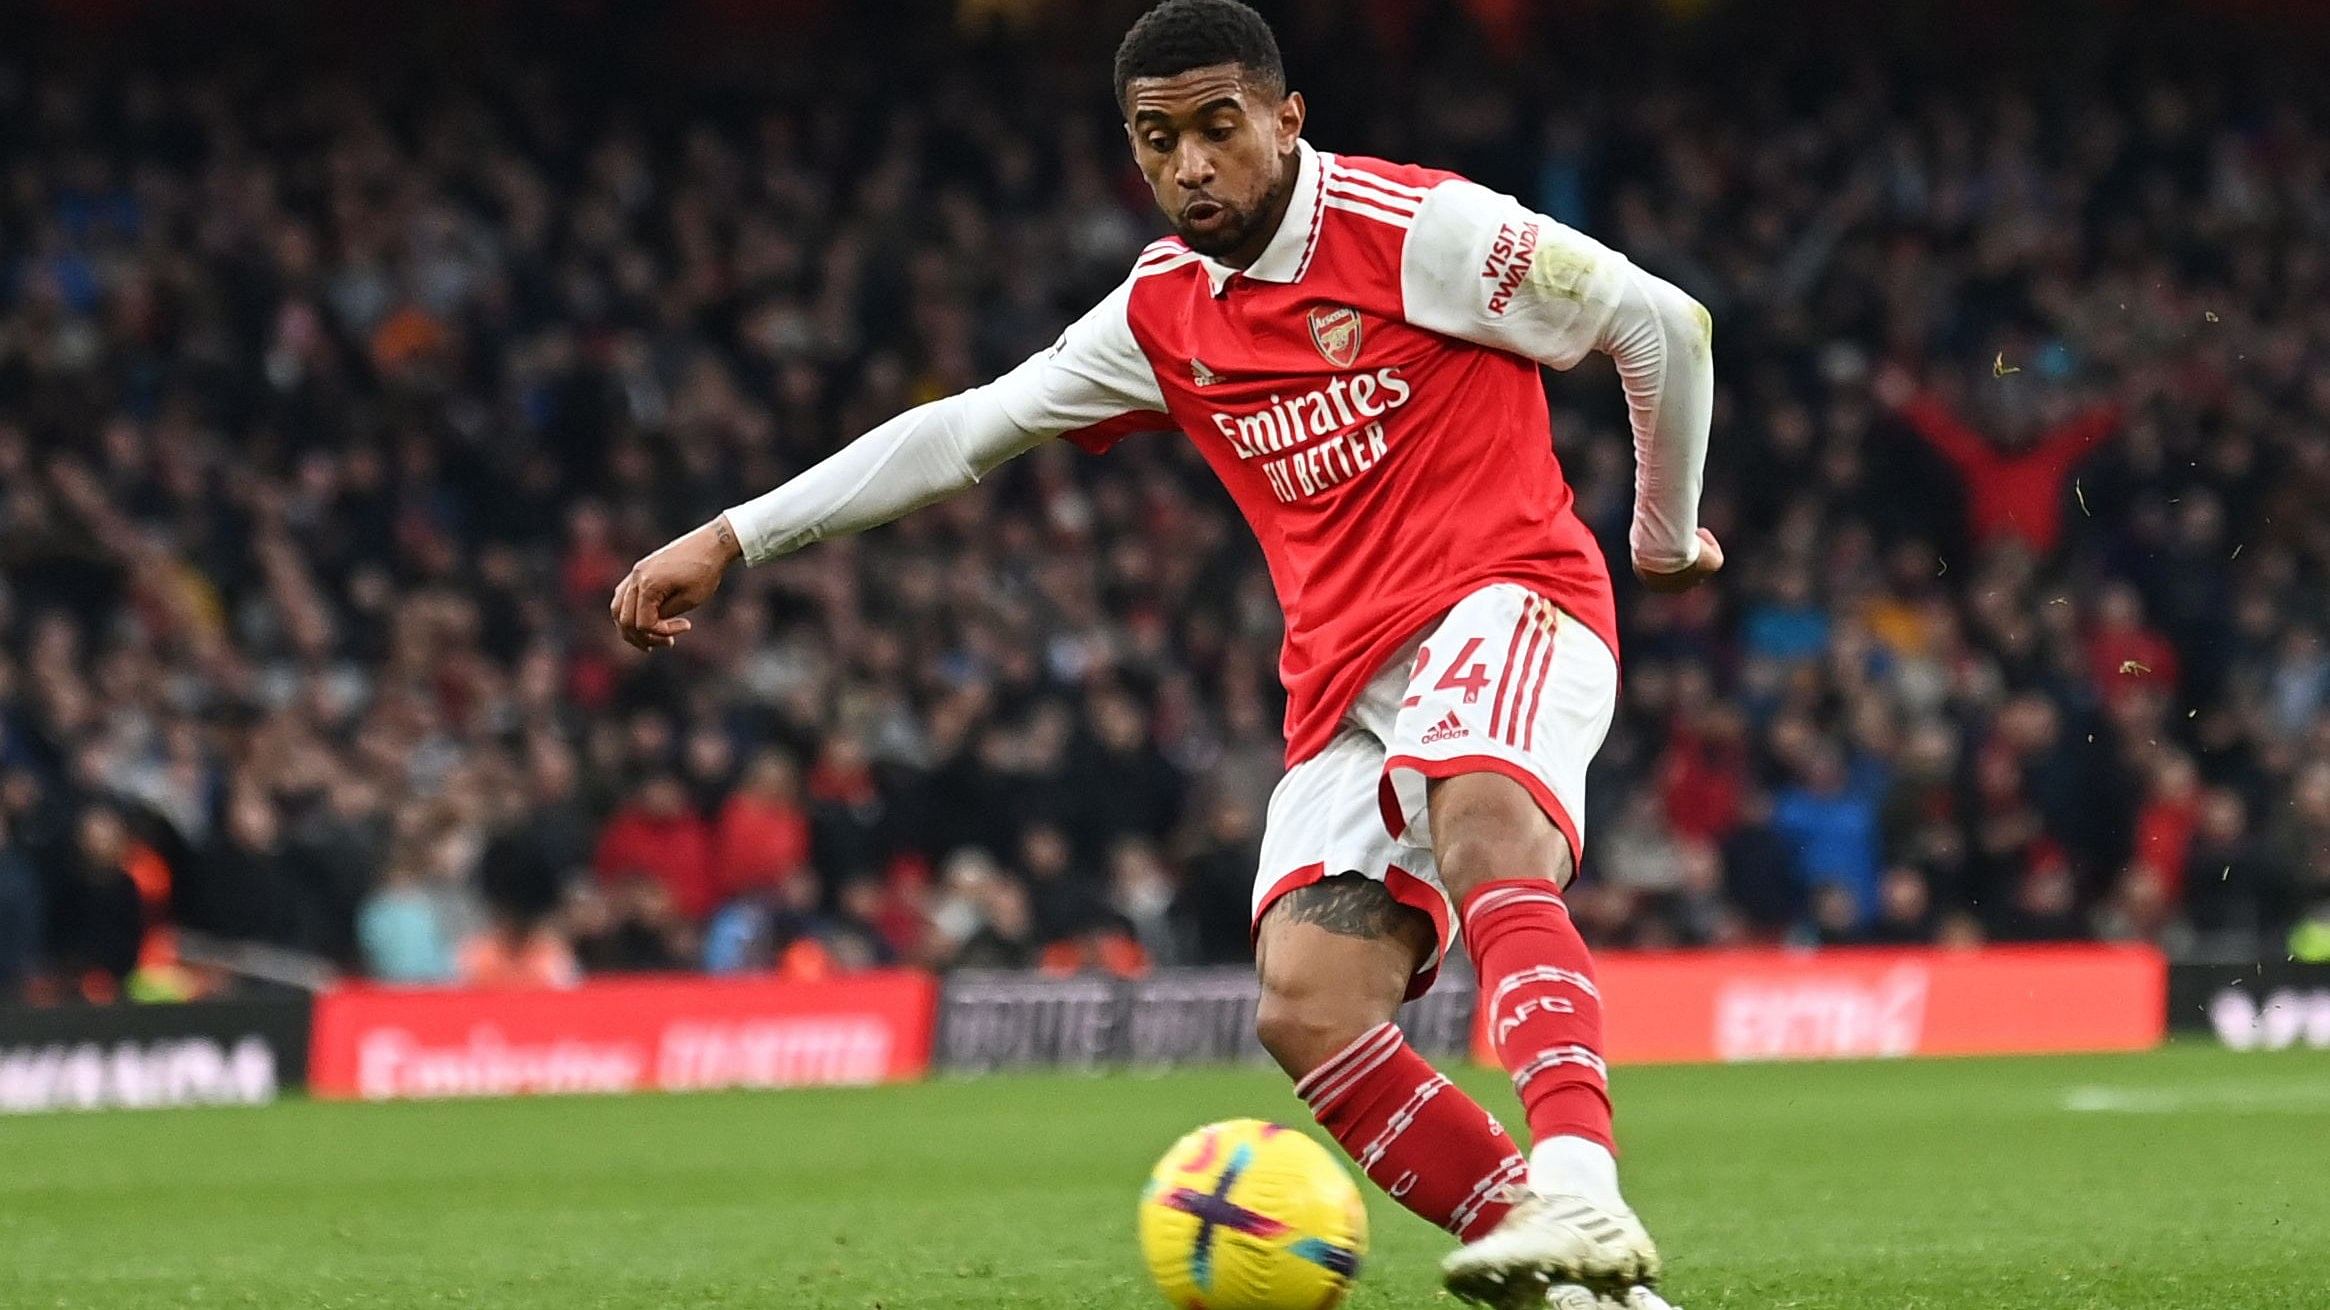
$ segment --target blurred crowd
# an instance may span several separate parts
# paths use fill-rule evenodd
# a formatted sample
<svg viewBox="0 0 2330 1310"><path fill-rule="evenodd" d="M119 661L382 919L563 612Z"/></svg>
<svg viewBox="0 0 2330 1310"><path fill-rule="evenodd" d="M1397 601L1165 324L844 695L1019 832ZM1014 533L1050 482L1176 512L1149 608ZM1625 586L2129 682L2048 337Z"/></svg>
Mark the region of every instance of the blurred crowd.
<svg viewBox="0 0 2330 1310"><path fill-rule="evenodd" d="M606 599L634 557L912 404L977 383L1048 343L1159 229L1106 98L1115 11L1066 36L855 30L819 45L819 80L698 94L681 84L611 90L553 55L513 57L492 76L312 72L258 56L74 73L0 55L0 997L179 993L208 985L192 940L269 942L392 982L565 981L596 970L826 971L889 963L1115 969L1244 959L1260 815L1281 766L1275 601L1245 529L1184 442L1144 438L1097 459L1050 447L897 526L734 575L679 650L647 659L615 640ZM2180 33L2070 32L2013 60L1750 26L1656 33L1608 16L1516 47L1447 23L1407 44L1304 7L1281 29L1321 147L1453 166L1597 234L1705 301L1717 323L1720 392L1705 516L1734 561L1720 584L1680 598L1625 593L1624 705L1592 778L1580 924L1603 947L2147 939L2186 955L2282 956L2330 931L2330 104L2297 52L2197 47ZM1554 380L1556 443L1587 519L1621 562L1632 470L1619 387L1599 360Z"/></svg>

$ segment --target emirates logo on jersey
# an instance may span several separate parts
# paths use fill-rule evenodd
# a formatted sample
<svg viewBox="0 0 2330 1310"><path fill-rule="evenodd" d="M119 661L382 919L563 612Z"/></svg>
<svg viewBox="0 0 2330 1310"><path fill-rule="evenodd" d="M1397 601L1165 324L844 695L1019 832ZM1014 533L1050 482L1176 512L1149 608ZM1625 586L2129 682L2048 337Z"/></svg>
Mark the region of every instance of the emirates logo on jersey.
<svg viewBox="0 0 2330 1310"><path fill-rule="evenodd" d="M1313 308L1308 315L1308 327L1312 341L1322 357L1333 367L1340 369L1351 367L1358 359L1362 343L1362 321L1357 311L1347 306Z"/></svg>
<svg viewBox="0 0 2330 1310"><path fill-rule="evenodd" d="M1374 466L1388 451L1387 415L1408 403L1414 390L1394 365L1373 370L1334 376L1327 386L1291 397L1272 395L1269 406L1241 413L1213 412L1210 416L1224 440L1241 460L1255 461L1281 503L1290 503L1335 487Z"/></svg>

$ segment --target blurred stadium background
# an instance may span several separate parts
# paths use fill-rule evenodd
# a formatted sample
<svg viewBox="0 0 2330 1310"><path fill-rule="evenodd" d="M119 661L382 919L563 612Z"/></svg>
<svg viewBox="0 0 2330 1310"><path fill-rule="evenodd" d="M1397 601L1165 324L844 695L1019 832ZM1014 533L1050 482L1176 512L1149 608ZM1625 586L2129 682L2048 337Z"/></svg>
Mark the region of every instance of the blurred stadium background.
<svg viewBox="0 0 2330 1310"><path fill-rule="evenodd" d="M363 977L425 983L629 970L1241 962L1258 808L1279 768L1276 611L1255 550L1192 453L1162 440L1090 460L1061 447L897 528L736 577L692 649L647 661L615 643L604 601L632 558L909 404L978 382L1046 344L1156 230L1096 70L1136 4L33 5L1 36L0 553L2 991L43 999L106 995L172 961L174 931L283 947ZM2330 157L2312 26L2245 17L2242 5L1986 5L1848 17L1860 7L1553 5L1285 5L1278 16L1321 142L1454 166L1607 238L1707 302L1725 331L1708 517L1741 560L1725 587L1681 600L1627 596L1625 710L1593 778L1598 858L1578 910L1600 947L2142 939L2184 956L2330 956L2330 518ZM1556 381L1558 444L1590 523L1621 548L1631 476L1617 389L1591 367Z"/></svg>
<svg viewBox="0 0 2330 1310"><path fill-rule="evenodd" d="M1242 964L1261 806L1280 768L1277 615L1258 554L1195 454L1168 440L1036 452L956 502L733 578L683 650L647 660L616 640L605 600L634 557L909 405L984 380L1050 341L1161 227L1125 157L1104 68L1132 0L577 0L497 3L52 0L0 7L0 1092L7 1109L267 1096L308 1076L340 1095L871 1080L948 1067L1249 1057ZM2154 1045L2168 1017L2243 1044L2329 1043L2330 879L2330 10L2298 2L1266 2L1323 146L1453 167L1602 237L1709 305L1720 341L1707 516L1735 561L1719 586L1674 599L1623 591L1622 713L1591 777L1593 849L1573 902L1589 940L1700 1026L1643 1038L1644 1055L1824 1055ZM578 1011L503 1006L513 988L778 1025L633 1072L530 1066L509 1052L563 1037ZM1632 472L1619 390L1597 363L1549 380L1561 459L1606 550L1622 551ZM136 1075L183 1032L221 1035L201 1078ZM1461 1047L1469 997L1416 1018ZM378 1025L452 1053L399 1065ZM2109 1012L2109 1032L2047 1029L2031 1016ZM841 1006L879 1031L785 1028ZM264 1038L264 1079L225 1037Z"/></svg>

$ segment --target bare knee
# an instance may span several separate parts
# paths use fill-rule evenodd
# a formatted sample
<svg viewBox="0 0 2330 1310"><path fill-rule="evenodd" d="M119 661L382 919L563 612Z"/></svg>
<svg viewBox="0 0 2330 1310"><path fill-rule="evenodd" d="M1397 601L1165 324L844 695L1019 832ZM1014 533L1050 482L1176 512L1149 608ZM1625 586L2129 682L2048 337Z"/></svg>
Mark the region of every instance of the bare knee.
<svg viewBox="0 0 2330 1310"><path fill-rule="evenodd" d="M1290 1076L1303 1077L1371 1029L1395 1017L1413 973L1434 947L1432 924L1421 913L1392 899L1381 884L1346 874L1287 894L1264 917L1256 949L1262 987L1255 1028L1263 1046Z"/></svg>
<svg viewBox="0 0 2330 1310"><path fill-rule="evenodd" d="M1300 1078L1321 1065L1371 1029L1392 1018L1397 1004L1385 1009L1354 1004L1352 998L1331 996L1318 987L1301 984L1275 986L1265 983L1256 1015L1256 1032L1263 1046L1290 1076Z"/></svg>
<svg viewBox="0 0 2330 1310"><path fill-rule="evenodd" d="M1574 873L1574 858L1566 838L1524 787L1502 774L1476 773L1433 782L1427 800L1436 862L1443 885L1459 906L1479 885L1503 879L1544 878L1565 886Z"/></svg>

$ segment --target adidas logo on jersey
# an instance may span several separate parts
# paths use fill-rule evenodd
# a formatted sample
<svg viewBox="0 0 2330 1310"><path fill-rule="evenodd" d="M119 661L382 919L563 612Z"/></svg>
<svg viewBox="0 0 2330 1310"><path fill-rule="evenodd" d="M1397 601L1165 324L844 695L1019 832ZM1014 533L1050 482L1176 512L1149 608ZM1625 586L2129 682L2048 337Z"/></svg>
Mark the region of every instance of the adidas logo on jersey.
<svg viewBox="0 0 2330 1310"><path fill-rule="evenodd" d="M1469 736L1469 732L1461 723L1454 713L1450 712L1438 723L1424 733L1420 739L1422 744L1430 745Z"/></svg>
<svg viewBox="0 0 2330 1310"><path fill-rule="evenodd" d="M1212 386L1223 380L1201 360L1192 356L1189 361L1193 385L1200 388Z"/></svg>

